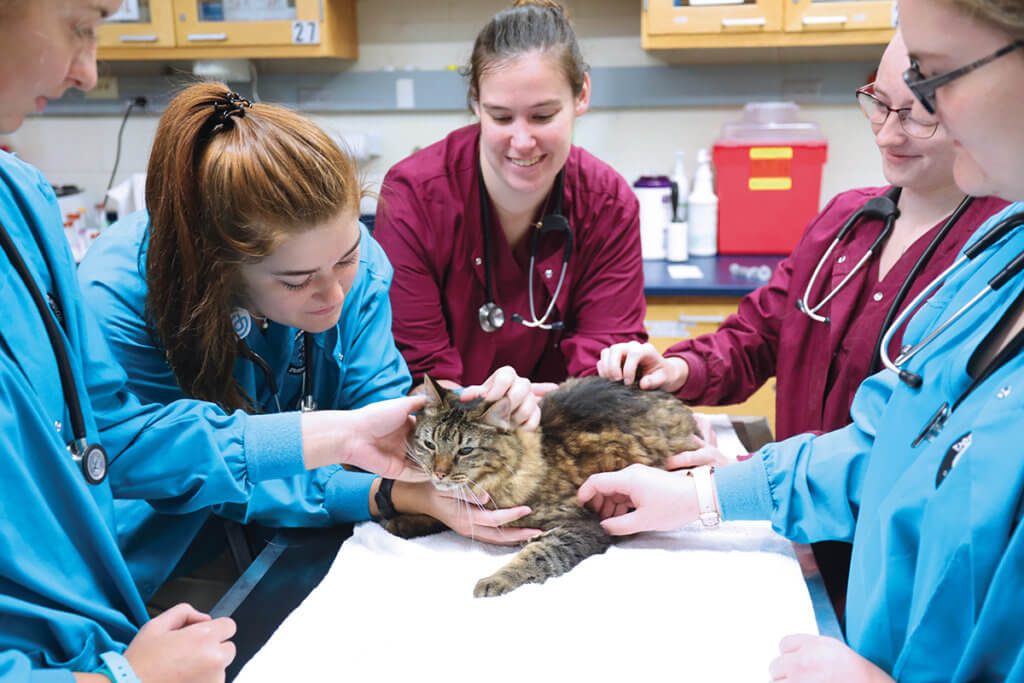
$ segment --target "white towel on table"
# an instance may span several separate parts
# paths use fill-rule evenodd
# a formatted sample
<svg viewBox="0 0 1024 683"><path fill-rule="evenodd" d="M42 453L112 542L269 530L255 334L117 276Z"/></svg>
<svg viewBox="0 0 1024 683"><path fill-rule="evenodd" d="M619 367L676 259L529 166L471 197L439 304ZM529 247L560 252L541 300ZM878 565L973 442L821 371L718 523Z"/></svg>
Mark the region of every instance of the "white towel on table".
<svg viewBox="0 0 1024 683"><path fill-rule="evenodd" d="M473 598L475 581L504 565L517 550L473 542L450 531L409 541L392 536L374 522L366 522L343 544L327 576L245 666L236 681L450 681L538 683L567 680L600 681L676 680L729 683L768 680L767 666L777 654L779 639L790 633L817 633L811 601L791 544L762 523L728 523L708 532L695 526L672 533L648 533L625 539L603 554L588 558L567 574L493 598Z"/></svg>
<svg viewBox="0 0 1024 683"><path fill-rule="evenodd" d="M730 683L767 681L767 665L778 653L778 641L789 633L818 633L811 602L791 543L771 531L767 522L724 523L718 530L706 531L695 525L673 533L647 533L622 540L603 554L588 558L567 574L493 598L473 598L474 583L507 563L518 549L475 543L452 532L410 540L393 537L373 522L358 525L353 536L344 543L325 579L282 624L236 678L239 683L290 681L341 681L376 682L435 680L456 683L542 683L565 680L630 682L650 679ZM720 450L733 457L745 452L725 415L707 415L715 429Z"/></svg>

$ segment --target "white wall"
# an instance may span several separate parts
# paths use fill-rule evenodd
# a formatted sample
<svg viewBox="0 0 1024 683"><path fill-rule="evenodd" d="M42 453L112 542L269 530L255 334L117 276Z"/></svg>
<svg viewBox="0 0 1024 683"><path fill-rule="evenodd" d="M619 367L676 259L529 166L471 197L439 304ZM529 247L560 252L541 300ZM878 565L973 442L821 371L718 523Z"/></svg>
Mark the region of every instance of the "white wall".
<svg viewBox="0 0 1024 683"><path fill-rule="evenodd" d="M438 69L467 62L473 37L489 16L510 3L494 0L359 0L360 59L350 67L361 71L394 68ZM713 142L722 123L738 116L739 108L697 107L673 109L595 109L578 120L574 141L612 165L631 182L642 173L669 173L677 150L685 151L691 168L697 149ZM105 188L114 163L119 116L46 116L30 117L20 130L4 139L25 159L39 167L54 184L78 184L99 198ZM338 132L367 132L381 136L381 155L362 167L369 179L379 179L393 163L472 120L468 112L376 112L361 114L310 115L321 125ZM594 66L633 66L662 63L672 57L640 48L640 3L621 0L577 0L564 2L572 14L587 62ZM822 201L847 188L884 182L870 130L851 97L851 105L805 106L801 116L820 125L829 142L829 160L823 172ZM118 180L144 170L158 119L153 116L133 114L125 128Z"/></svg>

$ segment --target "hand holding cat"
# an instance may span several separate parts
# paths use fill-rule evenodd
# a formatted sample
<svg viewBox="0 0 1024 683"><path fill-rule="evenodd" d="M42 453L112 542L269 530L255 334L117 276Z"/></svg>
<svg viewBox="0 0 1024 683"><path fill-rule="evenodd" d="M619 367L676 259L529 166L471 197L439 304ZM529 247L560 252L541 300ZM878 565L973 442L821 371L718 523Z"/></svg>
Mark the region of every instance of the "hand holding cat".
<svg viewBox="0 0 1024 683"><path fill-rule="evenodd" d="M677 529L698 519L699 508L692 478L642 465L634 464L622 470L592 475L583 484L576 495L578 500L597 512L602 518L602 526L610 535L623 535L652 530L663 531Z"/></svg>
<svg viewBox="0 0 1024 683"><path fill-rule="evenodd" d="M397 487L393 493L396 507L405 512L416 512L429 515L463 536L484 542L501 545L516 545L540 533L541 529L505 527L501 526L530 514L532 510L527 506L499 509L487 509L488 496L484 493L468 499L458 490L438 491L430 482L407 485L400 494Z"/></svg>
<svg viewBox="0 0 1024 683"><path fill-rule="evenodd" d="M890 683L894 680L882 670L837 639L816 635L796 634L784 637L780 643L780 656L771 662L769 670L772 681L783 680L793 683Z"/></svg>
<svg viewBox="0 0 1024 683"><path fill-rule="evenodd" d="M614 381L623 381L627 386L636 382L639 374L638 387L644 390L662 389L674 393L682 388L688 379L689 368L685 360L677 357L666 358L651 344L631 341L613 345L602 350L597 366L598 375Z"/></svg>
<svg viewBox="0 0 1024 683"><path fill-rule="evenodd" d="M665 462L666 469L673 470L704 465L719 466L734 464L735 460L726 455L714 445L695 436L692 438L700 443L701 447L696 450L680 452L667 458Z"/></svg>
<svg viewBox="0 0 1024 683"><path fill-rule="evenodd" d="M539 424L540 418L539 400L541 396L557 387L554 383L531 383L527 378L519 377L511 366L504 366L494 371L482 384L464 388L461 394L461 400L468 401L479 398L492 403L506 397L510 404L509 410L511 421L527 430L535 430Z"/></svg>
<svg viewBox="0 0 1024 683"><path fill-rule="evenodd" d="M377 402L356 410L342 411L315 411L303 414L301 424L304 462L309 469L335 463L352 465L387 478L409 481L423 481L429 477L421 470L413 467L406 457L406 440L414 424L412 414L422 409L426 400L424 396L418 395Z"/></svg>

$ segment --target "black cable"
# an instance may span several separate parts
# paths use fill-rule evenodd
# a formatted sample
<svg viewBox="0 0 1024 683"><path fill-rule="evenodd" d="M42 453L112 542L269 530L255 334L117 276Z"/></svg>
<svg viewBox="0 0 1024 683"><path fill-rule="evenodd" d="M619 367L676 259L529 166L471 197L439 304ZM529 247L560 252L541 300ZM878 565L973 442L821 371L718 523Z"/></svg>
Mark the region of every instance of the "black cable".
<svg viewBox="0 0 1024 683"><path fill-rule="evenodd" d="M112 187L115 180L121 154L123 133L128 117L135 106L145 107L147 102L145 97L134 97L129 103L123 116L118 132L115 158L115 162L103 199L103 205L105 209L107 199L107 195Z"/></svg>

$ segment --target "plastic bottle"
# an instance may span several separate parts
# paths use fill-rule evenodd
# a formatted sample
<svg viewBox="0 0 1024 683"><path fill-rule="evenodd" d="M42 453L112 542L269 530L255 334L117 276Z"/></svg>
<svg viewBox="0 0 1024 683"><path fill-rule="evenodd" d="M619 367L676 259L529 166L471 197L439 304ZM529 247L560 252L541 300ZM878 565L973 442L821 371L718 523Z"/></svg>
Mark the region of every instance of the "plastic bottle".
<svg viewBox="0 0 1024 683"><path fill-rule="evenodd" d="M671 179L675 186L676 196L676 204L674 207L674 215L673 222L681 223L687 221L687 212L688 198L690 191L689 180L686 174L685 161L685 153L677 150L676 155L675 163Z"/></svg>
<svg viewBox="0 0 1024 683"><path fill-rule="evenodd" d="M718 216L718 198L714 191L710 152L706 147L697 152L697 165L693 187L688 199L688 241L690 256L708 256L717 254Z"/></svg>

